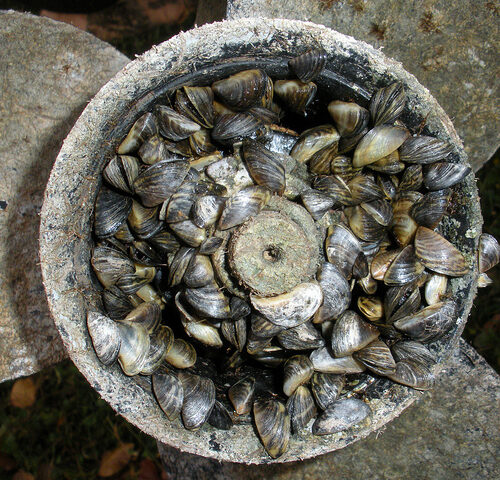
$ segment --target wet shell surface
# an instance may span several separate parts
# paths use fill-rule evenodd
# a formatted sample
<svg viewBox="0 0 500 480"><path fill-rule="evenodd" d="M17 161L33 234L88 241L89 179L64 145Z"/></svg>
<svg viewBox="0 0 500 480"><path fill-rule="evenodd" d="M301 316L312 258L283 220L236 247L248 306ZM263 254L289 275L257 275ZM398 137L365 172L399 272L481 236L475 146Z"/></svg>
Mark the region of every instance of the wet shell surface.
<svg viewBox="0 0 500 480"><path fill-rule="evenodd" d="M454 278L468 274L475 263L469 251L452 236L458 186L471 169L458 161L454 145L428 135L428 127L407 121L413 114L402 84L392 82L374 91L370 101L360 93L352 98L319 91L329 79L327 54L314 47L288 62L288 73L276 78L263 69L242 70L226 78L212 77L206 84L180 85L163 95L162 102L137 115L103 166L103 184L96 197L91 265L102 288L103 313L88 312L87 326L96 355L107 369L116 361L125 375L151 377L152 392L165 416L191 430L214 428L225 430L253 423L267 455L276 459L287 451L292 431L300 435L355 435L359 425L367 426L374 403L373 392L393 381L422 391L432 387L440 356L433 356L435 342L446 342L455 329L458 306L450 296ZM483 284L488 282L485 272L500 260L500 248L494 238L484 233L479 240L478 263Z"/></svg>

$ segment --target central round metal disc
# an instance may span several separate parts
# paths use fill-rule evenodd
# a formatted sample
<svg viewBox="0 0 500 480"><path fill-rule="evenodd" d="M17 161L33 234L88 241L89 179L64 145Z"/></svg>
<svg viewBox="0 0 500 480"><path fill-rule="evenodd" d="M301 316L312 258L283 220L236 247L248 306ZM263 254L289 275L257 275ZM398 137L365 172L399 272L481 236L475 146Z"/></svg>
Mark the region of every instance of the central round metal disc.
<svg viewBox="0 0 500 480"><path fill-rule="evenodd" d="M263 296L277 295L288 291L298 284L308 280L316 273L317 259L316 246L311 244L302 228L287 215L273 211L263 211L241 226L232 236L229 243L229 264L233 274L246 287L256 294Z"/></svg>

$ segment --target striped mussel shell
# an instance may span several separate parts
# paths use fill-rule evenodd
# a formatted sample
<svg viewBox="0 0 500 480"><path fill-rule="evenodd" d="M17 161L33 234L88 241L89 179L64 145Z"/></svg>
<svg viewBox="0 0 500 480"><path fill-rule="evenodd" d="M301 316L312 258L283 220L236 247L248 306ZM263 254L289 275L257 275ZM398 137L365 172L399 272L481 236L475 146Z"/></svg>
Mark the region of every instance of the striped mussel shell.
<svg viewBox="0 0 500 480"><path fill-rule="evenodd" d="M384 308L383 301L379 297L371 296L372 297L359 296L357 301L357 305L360 312L365 318L371 322L376 323L383 318L384 314Z"/></svg>
<svg viewBox="0 0 500 480"><path fill-rule="evenodd" d="M163 325L150 335L150 347L144 364L141 369L141 375L151 375L160 368L163 363L165 355L172 347L174 340L174 336L170 327Z"/></svg>
<svg viewBox="0 0 500 480"><path fill-rule="evenodd" d="M296 327L279 331L276 336L277 340L282 347L288 350L303 350L316 349L324 346L325 342L320 332L308 321Z"/></svg>
<svg viewBox="0 0 500 480"><path fill-rule="evenodd" d="M333 357L325 346L312 352L309 357L313 365L313 367L316 372L336 374L349 374L360 373L364 371L366 367L350 355L339 357Z"/></svg>
<svg viewBox="0 0 500 480"><path fill-rule="evenodd" d="M88 312L87 317L87 327L97 356L104 365L111 365L117 360L121 346L121 336L118 324L108 317L98 312Z"/></svg>
<svg viewBox="0 0 500 480"><path fill-rule="evenodd" d="M430 275L425 285L425 299L428 305L432 305L440 302L446 297L446 293L448 282L448 277L445 275L435 273L437 274Z"/></svg>
<svg viewBox="0 0 500 480"><path fill-rule="evenodd" d="M453 150L452 144L434 137L424 136L417 135L409 138L400 146L400 160L407 163L426 164L430 164L445 159Z"/></svg>
<svg viewBox="0 0 500 480"><path fill-rule="evenodd" d="M132 201L131 197L125 196L115 192L102 186L97 196L94 217L94 230L97 236L102 238L111 236L117 233L125 222L132 208Z"/></svg>
<svg viewBox="0 0 500 480"><path fill-rule="evenodd" d="M189 118L205 128L212 128L215 115L213 104L214 95L212 89L209 87L200 87L184 86L176 91L175 102L175 107L178 112Z"/></svg>
<svg viewBox="0 0 500 480"><path fill-rule="evenodd" d="M228 397L232 404L237 415L243 415L247 414L252 410L254 393L255 391L255 378L251 377L245 377L233 385L228 389Z"/></svg>
<svg viewBox="0 0 500 480"><path fill-rule="evenodd" d="M160 134L168 139L176 142L187 138L194 133L200 130L200 125L187 117L166 106L160 105L155 107L155 112L158 119Z"/></svg>
<svg viewBox="0 0 500 480"><path fill-rule="evenodd" d="M150 349L150 337L146 328L139 324L133 324L125 322L117 323L121 339L121 342L118 357L118 362L126 376L133 376L139 374L146 363L148 354Z"/></svg>
<svg viewBox="0 0 500 480"><path fill-rule="evenodd" d="M349 284L343 272L334 264L328 262L324 262L321 267L317 276L319 284L323 292L323 302L314 315L314 323L321 323L327 320L336 319L348 308L351 301L351 293Z"/></svg>
<svg viewBox="0 0 500 480"><path fill-rule="evenodd" d="M116 155L107 164L103 171L103 176L108 184L127 194L133 194L133 184L135 179L138 175L140 170L140 163L135 157L126 155Z"/></svg>
<svg viewBox="0 0 500 480"><path fill-rule="evenodd" d="M174 371L167 368L162 368L154 373L152 376L152 386L153 392L161 408L171 421L178 417L180 415L184 399L184 392L182 384L177 375Z"/></svg>
<svg viewBox="0 0 500 480"><path fill-rule="evenodd" d="M328 373L315 372L311 379L311 389L318 407L322 410L326 410L331 404L337 400L341 393L346 381L345 376L343 375Z"/></svg>
<svg viewBox="0 0 500 480"><path fill-rule="evenodd" d="M483 273L489 270L498 264L500 260L500 246L498 242L492 235L486 233L482 233L479 240L478 259L479 271Z"/></svg>
<svg viewBox="0 0 500 480"><path fill-rule="evenodd" d="M289 413L293 432L298 432L307 426L310 421L317 416L317 409L312 395L310 389L305 386L300 385L292 394L288 399L286 405L287 410Z"/></svg>
<svg viewBox="0 0 500 480"><path fill-rule="evenodd" d="M422 166L418 164L410 165L406 167L401 177L398 187L399 191L416 191L420 189L422 185L423 181L423 177Z"/></svg>
<svg viewBox="0 0 500 480"><path fill-rule="evenodd" d="M345 226L341 224L337 224L332 227L329 235L325 241L325 248L328 261L338 267L348 281L351 279L354 265L360 253L362 252L360 243L357 237Z"/></svg>
<svg viewBox="0 0 500 480"><path fill-rule="evenodd" d="M118 147L117 152L119 155L123 155L131 153L137 150L142 144L146 140L157 132L158 128L156 120L152 113L146 113L139 118L133 125L124 139Z"/></svg>
<svg viewBox="0 0 500 480"><path fill-rule="evenodd" d="M170 198L167 205L165 215L165 221L168 223L173 223L189 220L192 207L196 198L196 182L184 182Z"/></svg>
<svg viewBox="0 0 500 480"><path fill-rule="evenodd" d="M375 92L371 99L369 109L374 125L391 124L401 115L406 103L406 94L403 85L400 83L394 83L386 87L381 88Z"/></svg>
<svg viewBox="0 0 500 480"><path fill-rule="evenodd" d="M181 411L183 424L189 430L197 430L207 421L215 402L215 386L211 379L183 371L180 371L178 375L182 385L184 393L184 397Z"/></svg>
<svg viewBox="0 0 500 480"><path fill-rule="evenodd" d="M280 195L284 193L286 184L285 173L285 166L279 157L260 143L254 140L244 139L242 147L243 158L250 175L256 184L265 187L272 192L278 193Z"/></svg>
<svg viewBox="0 0 500 480"><path fill-rule="evenodd" d="M413 360L408 359L403 359L396 363L396 372L387 377L396 382L413 388L419 390L429 390L433 388L435 380L435 377L431 367Z"/></svg>
<svg viewBox="0 0 500 480"><path fill-rule="evenodd" d="M97 275L102 284L106 287L115 284L120 277L128 273L135 273L135 266L128 256L122 252L106 246L98 245L93 250L91 259L91 263L94 271Z"/></svg>
<svg viewBox="0 0 500 480"><path fill-rule="evenodd" d="M299 137L290 152L290 154L298 163L305 163L318 151L337 142L340 138L339 133L333 125L325 124L326 125L321 125L305 130Z"/></svg>
<svg viewBox="0 0 500 480"><path fill-rule="evenodd" d="M339 134L343 137L351 137L356 135L362 131L367 127L369 119L369 111L353 102L345 102L336 100L329 103L328 107L328 111L334 122Z"/></svg>
<svg viewBox="0 0 500 480"><path fill-rule="evenodd" d="M317 48L309 50L303 54L300 55L293 58L288 61L288 66L302 82L306 83L315 79L322 71L327 61L327 53L322 49Z"/></svg>
<svg viewBox="0 0 500 480"><path fill-rule="evenodd" d="M279 99L292 111L303 116L305 114L307 108L313 100L317 91L317 87L315 83L311 82L303 82L299 80L276 80L274 83L274 92Z"/></svg>
<svg viewBox="0 0 500 480"><path fill-rule="evenodd" d="M442 190L454 186L466 178L472 171L471 167L467 165L445 162L438 162L427 166L424 170L423 181L426 188L431 191Z"/></svg>
<svg viewBox="0 0 500 480"><path fill-rule="evenodd" d="M313 365L307 356L303 355L296 355L289 358L284 364L283 385L283 391L288 397L295 391L297 387L306 383L309 381L313 373Z"/></svg>
<svg viewBox="0 0 500 480"><path fill-rule="evenodd" d="M396 150L391 153L377 161L366 166L370 169L374 171L389 175L395 175L401 172L405 169L405 165L400 159L398 150Z"/></svg>
<svg viewBox="0 0 500 480"><path fill-rule="evenodd" d="M227 114L217 117L213 128L211 132L212 139L221 144L233 144L253 135L263 126L262 122L254 116L246 113L234 113L232 114Z"/></svg>
<svg viewBox="0 0 500 480"><path fill-rule="evenodd" d="M268 87L268 77L266 73L258 69L254 69L239 72L224 79L214 82L211 87L217 97L221 99L223 103L232 109L237 110L245 110L250 107L262 103L265 96L269 96Z"/></svg>
<svg viewBox="0 0 500 480"><path fill-rule="evenodd" d="M186 369L191 367L195 364L197 357L196 351L194 347L188 342L185 339L175 338L171 348L165 355L165 361L171 365L179 369Z"/></svg>
<svg viewBox="0 0 500 480"><path fill-rule="evenodd" d="M384 310L387 323L391 324L399 319L415 313L421 307L421 294L417 284L410 284L388 288L384 300Z"/></svg>
<svg viewBox="0 0 500 480"><path fill-rule="evenodd" d="M290 417L284 404L278 400L272 399L259 399L254 402L253 409L255 424L260 438L268 454L273 458L277 458L287 451L290 437L290 430L291 428Z"/></svg>
<svg viewBox="0 0 500 480"><path fill-rule="evenodd" d="M220 330L225 339L239 351L242 352L247 344L247 324L245 318L240 318L235 320L234 319L221 321L221 325Z"/></svg>
<svg viewBox="0 0 500 480"><path fill-rule="evenodd" d="M371 413L370 407L364 402L355 398L344 398L333 403L321 414L317 418L313 425L312 429L313 435L327 435L344 431L353 426L360 423L368 417Z"/></svg>
<svg viewBox="0 0 500 480"><path fill-rule="evenodd" d="M410 360L423 365L431 366L436 363L436 359L433 353L422 343L411 340L402 340L393 344L391 348L394 359L398 362L402 360Z"/></svg>
<svg viewBox="0 0 500 480"><path fill-rule="evenodd" d="M392 355L390 348L382 340L376 339L365 347L358 351L353 353L354 358L355 358L362 363L371 371L379 375L385 376L394 374L396 370L396 363Z"/></svg>
<svg viewBox="0 0 500 480"><path fill-rule="evenodd" d="M216 282L211 283L199 288L186 288L184 292L184 297L187 303L203 318L225 319L230 317L230 312L229 299L220 289Z"/></svg>
<svg viewBox="0 0 500 480"><path fill-rule="evenodd" d="M351 193L352 201L353 204L357 204L369 202L383 198L383 193L381 189L370 175L359 174L348 181L348 186Z"/></svg>
<svg viewBox="0 0 500 480"><path fill-rule="evenodd" d="M451 194L449 189L430 192L426 194L412 206L409 212L412 218L416 221L418 225L432 229L436 228L445 214L447 209Z"/></svg>
<svg viewBox="0 0 500 480"><path fill-rule="evenodd" d="M138 154L144 164L151 165L160 161L167 160L172 161L181 159L179 156L173 155L169 149L168 143L160 135L154 135L145 141L139 149Z"/></svg>

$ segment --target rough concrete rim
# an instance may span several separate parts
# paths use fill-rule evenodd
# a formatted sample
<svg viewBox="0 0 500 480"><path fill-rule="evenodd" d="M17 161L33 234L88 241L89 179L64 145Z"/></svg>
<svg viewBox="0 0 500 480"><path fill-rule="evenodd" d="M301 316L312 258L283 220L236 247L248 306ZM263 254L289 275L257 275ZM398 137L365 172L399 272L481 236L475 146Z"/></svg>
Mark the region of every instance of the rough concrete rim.
<svg viewBox="0 0 500 480"><path fill-rule="evenodd" d="M208 65L211 60L222 58L230 45L265 45L265 55L293 55L293 49L277 40L293 37L295 52L301 52L310 44L322 45L329 54L346 58L355 53L366 60L366 67L374 79L398 79L408 87L410 105L422 118L427 117L428 130L441 138L451 140L456 145L456 161L467 162L463 148L450 120L425 88L397 62L388 58L367 44L310 22L256 18L214 23L178 35L151 50L128 65L106 84L87 107L66 139L52 171L45 195L40 232L40 254L43 278L50 309L70 357L92 386L114 409L132 423L161 442L188 452L225 461L248 463L288 462L312 457L338 449L366 436L397 416L422 394L394 384L381 397L369 402L374 412L371 424L355 427L344 433L319 438L306 434L292 438L289 451L275 461L268 457L250 427L235 427L226 433L207 426L196 432L190 432L167 420L148 391L133 379L124 376L117 367L103 367L94 354L86 328L85 318L87 310L100 308L100 300L93 286L89 267L91 214L105 158L102 151L117 145L106 135L114 118L125 108L137 116L141 109L139 98L147 98L167 75L177 77ZM470 310L477 285L475 254L482 223L475 181L470 175L460 193L465 214L462 223L450 220L444 227L449 235L466 239L462 250L474 268L470 274L452 282L452 292L460 297L461 306L455 327L449 336L434 347L442 364L458 341Z"/></svg>

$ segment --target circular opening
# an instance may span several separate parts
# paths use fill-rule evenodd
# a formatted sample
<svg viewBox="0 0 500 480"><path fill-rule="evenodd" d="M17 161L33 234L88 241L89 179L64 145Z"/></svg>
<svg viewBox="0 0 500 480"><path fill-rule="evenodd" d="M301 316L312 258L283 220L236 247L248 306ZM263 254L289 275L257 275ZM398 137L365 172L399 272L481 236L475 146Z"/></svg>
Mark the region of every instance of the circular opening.
<svg viewBox="0 0 500 480"><path fill-rule="evenodd" d="M278 247L274 246L270 246L265 250L263 252L263 259L270 263L275 263L281 260L282 259L283 251Z"/></svg>

